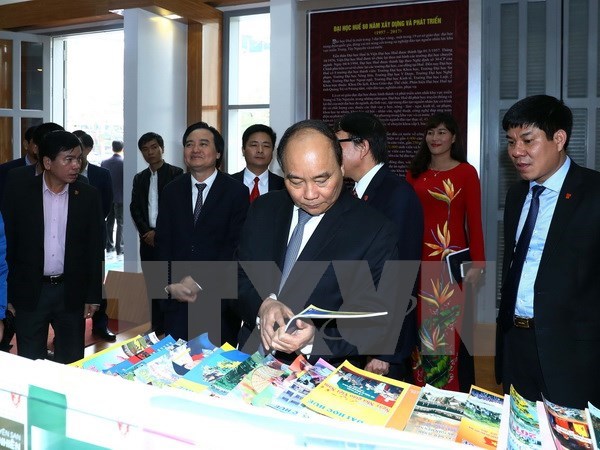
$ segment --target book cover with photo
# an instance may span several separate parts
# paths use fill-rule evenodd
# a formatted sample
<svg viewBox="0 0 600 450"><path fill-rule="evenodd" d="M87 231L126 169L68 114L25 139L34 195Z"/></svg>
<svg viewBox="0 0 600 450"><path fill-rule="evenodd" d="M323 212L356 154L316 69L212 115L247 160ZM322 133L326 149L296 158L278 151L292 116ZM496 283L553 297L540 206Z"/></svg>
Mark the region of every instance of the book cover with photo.
<svg viewBox="0 0 600 450"><path fill-rule="evenodd" d="M368 424L384 426L391 420L395 412L401 405L410 388L409 384L359 369L345 360L340 366L307 395L302 401L303 405L320 414L336 419Z"/></svg>
<svg viewBox="0 0 600 450"><path fill-rule="evenodd" d="M588 406L585 410L586 417L592 440L592 447L596 450L600 448L599 441L600 443L600 409L594 406L592 403L588 402Z"/></svg>
<svg viewBox="0 0 600 450"><path fill-rule="evenodd" d="M430 385L425 385L421 390L417 401L404 430L426 436L439 438L454 441L456 438L468 396L468 394L440 389Z"/></svg>
<svg viewBox="0 0 600 450"><path fill-rule="evenodd" d="M493 449L497 448L498 440L504 397L476 386L472 386L467 399L458 431L456 441L460 443L471 445L483 448Z"/></svg>
<svg viewBox="0 0 600 450"><path fill-rule="evenodd" d="M592 441L589 427L585 415L585 411L580 409L564 407L551 402L543 397L543 402L547 419L555 446L557 450L578 449L592 449Z"/></svg>
<svg viewBox="0 0 600 450"><path fill-rule="evenodd" d="M542 449L542 440L541 436L538 412L536 402L530 401L524 398L511 385L510 390L508 428L507 445L509 450L519 450Z"/></svg>

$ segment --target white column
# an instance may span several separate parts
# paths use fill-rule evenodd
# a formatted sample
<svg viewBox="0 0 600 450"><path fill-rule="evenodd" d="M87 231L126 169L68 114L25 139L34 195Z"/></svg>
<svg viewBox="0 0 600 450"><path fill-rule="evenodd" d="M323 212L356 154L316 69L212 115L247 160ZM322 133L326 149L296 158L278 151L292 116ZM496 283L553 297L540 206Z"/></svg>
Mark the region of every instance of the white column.
<svg viewBox="0 0 600 450"><path fill-rule="evenodd" d="M137 147L137 141L142 134L150 131L155 132L162 136L165 142L165 161L183 167L183 149L181 139L187 125L187 28L184 24L161 17L141 9L132 9L124 11L124 141L125 145L124 168L124 224L125 261L124 270L128 272L139 271L139 250L138 235L129 211L133 176L147 166Z"/></svg>

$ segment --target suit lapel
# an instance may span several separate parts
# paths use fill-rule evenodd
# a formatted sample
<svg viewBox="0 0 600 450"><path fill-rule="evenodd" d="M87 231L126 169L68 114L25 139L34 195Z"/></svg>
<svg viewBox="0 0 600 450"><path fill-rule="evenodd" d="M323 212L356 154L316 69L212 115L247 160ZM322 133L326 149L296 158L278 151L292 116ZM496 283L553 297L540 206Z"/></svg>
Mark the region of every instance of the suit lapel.
<svg viewBox="0 0 600 450"><path fill-rule="evenodd" d="M388 170L386 165L380 168L372 179L364 193L362 199L368 203L371 203L376 197L378 191L381 184L385 178Z"/></svg>
<svg viewBox="0 0 600 450"><path fill-rule="evenodd" d="M576 210L583 198L584 194L579 173L579 167L571 160L571 166L559 194L556 206L549 229L540 263L540 269L547 262L553 252L556 245L560 241L563 234L567 229L567 225L573 216Z"/></svg>
<svg viewBox="0 0 600 450"><path fill-rule="evenodd" d="M529 189L529 181L521 181L517 188L516 199L517 204L513 207L507 209L507 213L505 225L503 226L510 232L508 242L505 242L505 250L510 256L509 261L512 260L512 256L516 242L516 235L518 224L523 206Z"/></svg>

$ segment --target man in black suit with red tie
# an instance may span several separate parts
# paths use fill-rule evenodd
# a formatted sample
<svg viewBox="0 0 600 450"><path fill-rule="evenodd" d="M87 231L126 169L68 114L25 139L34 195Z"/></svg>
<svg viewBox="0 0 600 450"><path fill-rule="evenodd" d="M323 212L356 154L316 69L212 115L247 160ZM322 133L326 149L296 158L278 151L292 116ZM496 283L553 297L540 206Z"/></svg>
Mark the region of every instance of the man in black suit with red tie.
<svg viewBox="0 0 600 450"><path fill-rule="evenodd" d="M393 221L398 228L399 259L409 261L421 261L423 222L422 206L413 188L402 178L390 171L388 164L387 133L381 121L374 115L364 112L354 112L341 117L334 126L338 140L342 147L345 176L356 182L354 188L358 197ZM417 343L416 318L416 309L404 321L399 347L394 355L386 355L370 360L365 369L385 374L396 379L406 379L410 375L409 356Z"/></svg>
<svg viewBox="0 0 600 450"><path fill-rule="evenodd" d="M234 266L234 254L238 244L241 228L245 220L249 204L247 187L218 169L225 152L223 137L215 128L203 122L198 122L188 127L183 136L184 160L189 172L175 179L163 189L158 214L155 240L159 261L167 261L171 263L172 272L166 288L171 298L162 301L164 316L165 333L177 338L189 339L195 336L188 336L188 304L177 300L188 301L192 294L187 286L179 282L178 266L182 262L228 262ZM241 321L232 309L229 301L223 301L221 315L221 341L235 345ZM205 271L199 275L191 273L204 289L200 299L207 303L206 297L212 295L211 283L216 283L215 290L223 284ZM216 342L217 327L210 337ZM194 298L198 288L192 285ZM192 269L199 265L189 264ZM193 318L195 325L200 321ZM213 268L219 264L212 264Z"/></svg>
<svg viewBox="0 0 600 450"><path fill-rule="evenodd" d="M511 385L528 400L541 400L542 396L561 406L584 409L588 401L596 405L600 404L600 385L596 378L600 368L600 173L580 166L567 155L573 124L573 112L561 101L548 95L536 95L518 101L506 113L502 122L508 144L508 155L523 180L512 186L507 193L504 216L504 241L503 280L497 328L496 379L503 384L505 393L509 393Z"/></svg>
<svg viewBox="0 0 600 450"><path fill-rule="evenodd" d="M252 202L259 196L268 192L276 190L280 190L284 188L283 178L269 170L269 166L271 162L276 142L276 134L272 128L261 124L255 124L247 128L244 132L242 138L242 153L246 162L246 168L239 172L230 175L239 181L244 183L248 188L250 196L250 202Z"/></svg>
<svg viewBox="0 0 600 450"><path fill-rule="evenodd" d="M139 235L140 249L140 259L142 263L142 270L149 279L151 271L146 263L158 260L156 256L155 237L155 231L160 201L164 187L183 173L183 169L168 163L163 159L164 151L164 139L158 134L151 131L142 135L138 141L138 147L149 167L134 175L130 207L131 215ZM164 322L159 300L154 301L150 295L151 287L150 280L145 278L147 290L151 307L151 329L158 334L164 334Z"/></svg>
<svg viewBox="0 0 600 450"><path fill-rule="evenodd" d="M311 361L321 356L336 366L346 359L363 368L369 355L378 354L383 350L393 354L416 275L417 261L407 292L402 292L401 272L395 271L398 255L398 232L393 223L376 210L355 198L344 188L341 146L331 128L321 121L309 120L300 122L287 129L278 147L278 160L284 172L285 189L258 198L250 208L240 241L239 258L242 269L238 281L239 300L236 304L242 315L246 331L253 333L243 347L244 351L253 351L259 337L265 351L278 351L277 357L288 359L300 352L310 356ZM381 321L361 319L349 325L344 321L296 321L297 331L285 333L285 322L310 304L329 310L388 312Z"/></svg>

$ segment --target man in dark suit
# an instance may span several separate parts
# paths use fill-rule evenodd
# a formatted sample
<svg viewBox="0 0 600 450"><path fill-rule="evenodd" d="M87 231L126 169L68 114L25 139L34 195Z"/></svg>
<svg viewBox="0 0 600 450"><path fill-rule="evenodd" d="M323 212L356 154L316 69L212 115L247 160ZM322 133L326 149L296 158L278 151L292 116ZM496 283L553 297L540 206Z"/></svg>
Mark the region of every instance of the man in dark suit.
<svg viewBox="0 0 600 450"><path fill-rule="evenodd" d="M387 134L384 126L376 116L365 112L353 112L342 117L335 125L336 136L342 147L345 176L356 182L353 191L358 197L393 221L398 228L399 260L420 261L423 232L423 216L421 204L413 188L402 178L391 172L388 166ZM399 348L393 356L388 355L372 359L365 368L398 379L406 378L410 372L409 367L409 357L417 341L415 309L405 319Z"/></svg>
<svg viewBox="0 0 600 450"><path fill-rule="evenodd" d="M232 174L232 177L245 184L248 188L251 202L264 193L285 188L283 178L275 174L268 169L271 162L276 141L276 134L270 127L260 124L256 124L247 128L244 132L242 138L242 153L246 162L246 168L239 172Z"/></svg>
<svg viewBox="0 0 600 450"><path fill-rule="evenodd" d="M193 293L182 283L172 283L179 279L176 265L182 261L197 262L233 261L242 225L246 217L249 204L246 186L218 170L225 151L223 138L215 128L203 122L198 122L188 127L183 136L184 160L189 173L175 179L163 189L158 213L155 239L159 261L172 261L173 279L166 288L171 298L162 302L165 315L165 332L176 338L188 339L195 336L188 336L188 304L176 300L187 301L198 292L195 288ZM223 301L222 305L221 340L235 345L241 321L231 309L230 302ZM205 282L201 281L205 289L203 295L210 295ZM217 340L214 332L212 339Z"/></svg>
<svg viewBox="0 0 600 450"><path fill-rule="evenodd" d="M310 120L297 123L286 131L278 148L278 160L283 170L286 190L269 193L255 201L249 211L240 242L239 257L241 268L239 282L239 299L237 303L247 328L258 325L261 343L265 350L282 352L278 357L299 352L311 355L311 360L323 355L332 364L340 364L345 358L364 368L367 355L379 354L382 349L393 354L401 327L397 323L404 315L410 295L410 289L402 294L397 272L383 282L384 265L388 274L392 274L398 254L398 232L394 224L377 211L352 196L343 186L342 149L332 130L323 122ZM328 310L388 312L384 320L341 321L296 322L297 331L285 333L285 323L309 303ZM257 330L243 348L253 352ZM414 285L415 267L410 288ZM265 265L264 261L272 262L272 267Z"/></svg>
<svg viewBox="0 0 600 450"><path fill-rule="evenodd" d="M9 171L15 168L37 164L37 148L33 146L32 141L34 129L38 126L31 126L26 131L24 135L23 146L25 153L22 157L0 164L0 200L2 199L4 187L6 182L6 178Z"/></svg>
<svg viewBox="0 0 600 450"><path fill-rule="evenodd" d="M134 176L130 208L131 215L138 231L140 239L140 256L143 271L149 278L150 274L149 270L144 271L145 262L157 260L155 252L155 230L160 200L164 187L174 179L183 173L183 170L164 161L164 139L156 133L148 132L141 136L138 141L138 147L149 167L138 173ZM158 301L153 301L150 295L151 287L148 279L146 283L151 309L151 329L158 334L164 333L164 324L163 315Z"/></svg>
<svg viewBox="0 0 600 450"><path fill-rule="evenodd" d="M101 162L101 167L107 169L111 175L113 195L113 202L109 213L106 220L107 237L106 246L106 251L109 252L116 250L117 255L123 254L123 150L124 146L122 141L113 141L112 144L113 155L109 158ZM113 241L113 233L116 221L116 234Z"/></svg>
<svg viewBox="0 0 600 450"><path fill-rule="evenodd" d="M111 176L108 170L93 164L88 161L88 157L94 146L93 138L82 130L77 130L73 132L81 141L83 150L82 157L82 166L80 174L88 178L89 184L95 187L100 192L103 216L105 221L111 209L113 201L113 196ZM106 312L107 302L104 294L99 308L94 314L92 318L92 333L96 336L109 342L116 342L116 335L108 328L108 317ZM104 243L106 240L106 227L102 228L102 237Z"/></svg>
<svg viewBox="0 0 600 450"><path fill-rule="evenodd" d="M49 323L53 326L56 336L54 355L55 362L69 363L84 357L84 318L91 317L100 303L102 288L102 267L103 255L101 238L102 214L98 190L78 180L82 152L79 138L63 130L47 134L39 146L39 159L45 168L42 176L25 178L21 183L7 186L4 207L6 214L7 260L9 267L8 290L10 300L16 311L17 346L19 355L33 359L45 358ZM18 192L10 190L18 187Z"/></svg>
<svg viewBox="0 0 600 450"><path fill-rule="evenodd" d="M541 395L562 406L584 408L588 401L600 405L600 387L596 378L600 365L600 257L600 173L578 166L567 154L573 121L571 110L555 97L536 95L520 100L507 111L502 122L508 142L508 154L523 180L511 187L507 194L504 215L504 240L503 281L497 327L496 375L498 382L503 382L506 393L512 384L520 394L531 400L541 400Z"/></svg>

